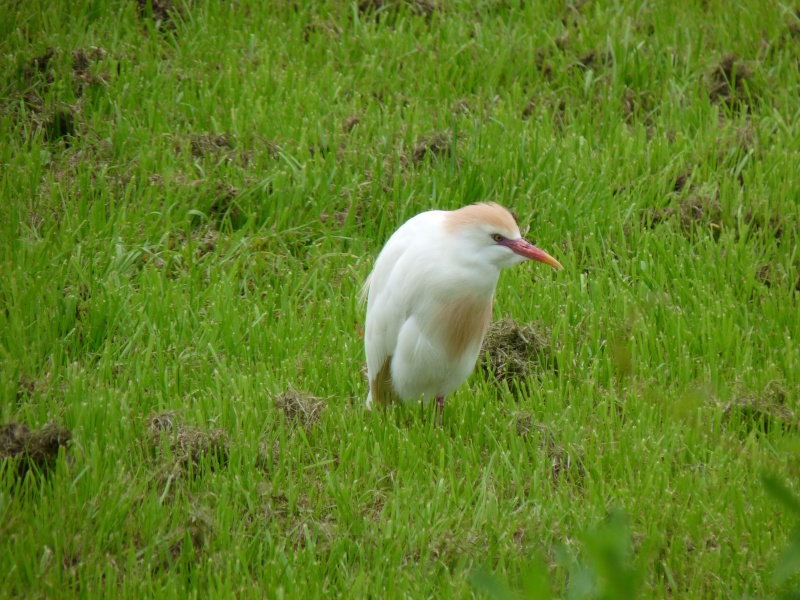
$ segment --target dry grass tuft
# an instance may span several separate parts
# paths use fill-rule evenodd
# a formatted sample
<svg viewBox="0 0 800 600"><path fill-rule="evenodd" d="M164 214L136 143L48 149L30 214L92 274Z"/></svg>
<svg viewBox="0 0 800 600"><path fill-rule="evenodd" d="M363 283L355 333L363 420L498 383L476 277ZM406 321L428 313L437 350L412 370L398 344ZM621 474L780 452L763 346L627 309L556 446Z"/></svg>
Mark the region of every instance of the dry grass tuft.
<svg viewBox="0 0 800 600"><path fill-rule="evenodd" d="M306 428L312 427L319 419L326 406L323 400L312 395L303 392L299 392L291 388L286 392L282 393L275 398L275 406L286 415L287 421L299 424Z"/></svg>
<svg viewBox="0 0 800 600"><path fill-rule="evenodd" d="M169 465L173 474L180 469L187 469L190 464L197 467L206 455L213 458L219 465L223 465L227 462L229 450L229 435L225 430L221 429L204 430L187 426L182 423L176 411L166 411L152 417L147 424L147 429L150 448L156 453L160 454L163 448L163 439L168 438L169 454L170 458Z"/></svg>
<svg viewBox="0 0 800 600"><path fill-rule="evenodd" d="M508 317L491 324L484 340L481 352L481 366L484 372L492 375L499 381L521 379L532 373L550 359L550 335L548 331L530 325L520 325Z"/></svg>

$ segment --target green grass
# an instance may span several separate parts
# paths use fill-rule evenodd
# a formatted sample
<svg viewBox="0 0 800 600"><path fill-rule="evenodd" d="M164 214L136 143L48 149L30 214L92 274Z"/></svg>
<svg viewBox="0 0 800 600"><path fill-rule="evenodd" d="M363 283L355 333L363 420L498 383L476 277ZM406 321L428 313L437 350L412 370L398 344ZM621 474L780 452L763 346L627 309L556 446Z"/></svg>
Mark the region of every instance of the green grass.
<svg viewBox="0 0 800 600"><path fill-rule="evenodd" d="M461 597L546 584L557 597L776 597L797 588L783 557L796 517L767 493L761 475L772 474L796 492L800 479L797 425L800 361L800 13L793 2L599 2L584 3L480 1L388 2L376 15L351 2L191 2L158 24L134 2L5 2L0 13L0 423L63 424L74 438L50 468L21 475L14 461L0 462L0 595L13 597L284 596ZM562 261L565 272L527 264L501 276L494 313L549 331L557 370L544 365L522 381L501 384L479 371L450 399L442 427L419 408L367 414L358 291L383 243L404 220L430 207L450 209L485 198L501 202L531 226L527 237ZM228 445L180 462L182 447L148 432L150 418L174 410L186 427L222 431ZM324 411L293 417L285 403L292 389L325 400ZM440 141L454 152L424 152L423 140L443 131Z"/></svg>

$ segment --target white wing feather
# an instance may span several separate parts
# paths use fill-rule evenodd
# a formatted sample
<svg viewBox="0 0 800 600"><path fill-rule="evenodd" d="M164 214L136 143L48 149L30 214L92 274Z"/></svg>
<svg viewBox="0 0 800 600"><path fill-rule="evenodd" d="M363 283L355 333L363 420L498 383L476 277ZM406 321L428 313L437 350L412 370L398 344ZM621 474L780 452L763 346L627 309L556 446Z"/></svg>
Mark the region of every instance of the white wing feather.
<svg viewBox="0 0 800 600"><path fill-rule="evenodd" d="M418 259L426 254L424 250L432 240L439 240L439 227L445 215L444 211L429 211L420 214L409 220L394 233L381 251L374 268L365 285L368 296L365 330L365 346L368 372L370 381L374 379L388 357L394 354L400 331L409 317L413 301L420 289L413 283L421 280L413 277L422 265Z"/></svg>

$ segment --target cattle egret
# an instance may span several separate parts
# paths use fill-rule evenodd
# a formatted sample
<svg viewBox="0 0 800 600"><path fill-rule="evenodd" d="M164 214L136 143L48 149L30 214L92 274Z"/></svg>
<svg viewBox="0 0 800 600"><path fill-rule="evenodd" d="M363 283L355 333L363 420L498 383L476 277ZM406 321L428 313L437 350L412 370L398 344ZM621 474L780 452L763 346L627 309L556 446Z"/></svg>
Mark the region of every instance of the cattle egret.
<svg viewBox="0 0 800 600"><path fill-rule="evenodd" d="M364 287L364 294L368 296L365 329L365 344L369 382L368 409L375 403L382 407L395 400L410 401L422 399L424 404L435 398L440 410L444 409L444 397L457 389L474 369L492 313L492 302L500 270L532 259L559 269L564 268L556 259L522 239L516 220L508 210L495 203L479 203L453 211L428 211L411 218L392 235L382 250Z"/></svg>

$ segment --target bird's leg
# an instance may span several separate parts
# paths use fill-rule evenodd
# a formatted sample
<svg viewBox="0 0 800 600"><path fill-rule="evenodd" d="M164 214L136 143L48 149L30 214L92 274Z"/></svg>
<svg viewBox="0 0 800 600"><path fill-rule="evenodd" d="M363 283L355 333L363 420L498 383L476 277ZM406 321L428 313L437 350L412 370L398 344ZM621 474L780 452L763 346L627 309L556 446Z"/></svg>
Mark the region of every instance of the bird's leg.
<svg viewBox="0 0 800 600"><path fill-rule="evenodd" d="M444 413L445 401L444 396L437 396L436 399L437 412L439 417L439 422L440 426L443 425L443 417Z"/></svg>

